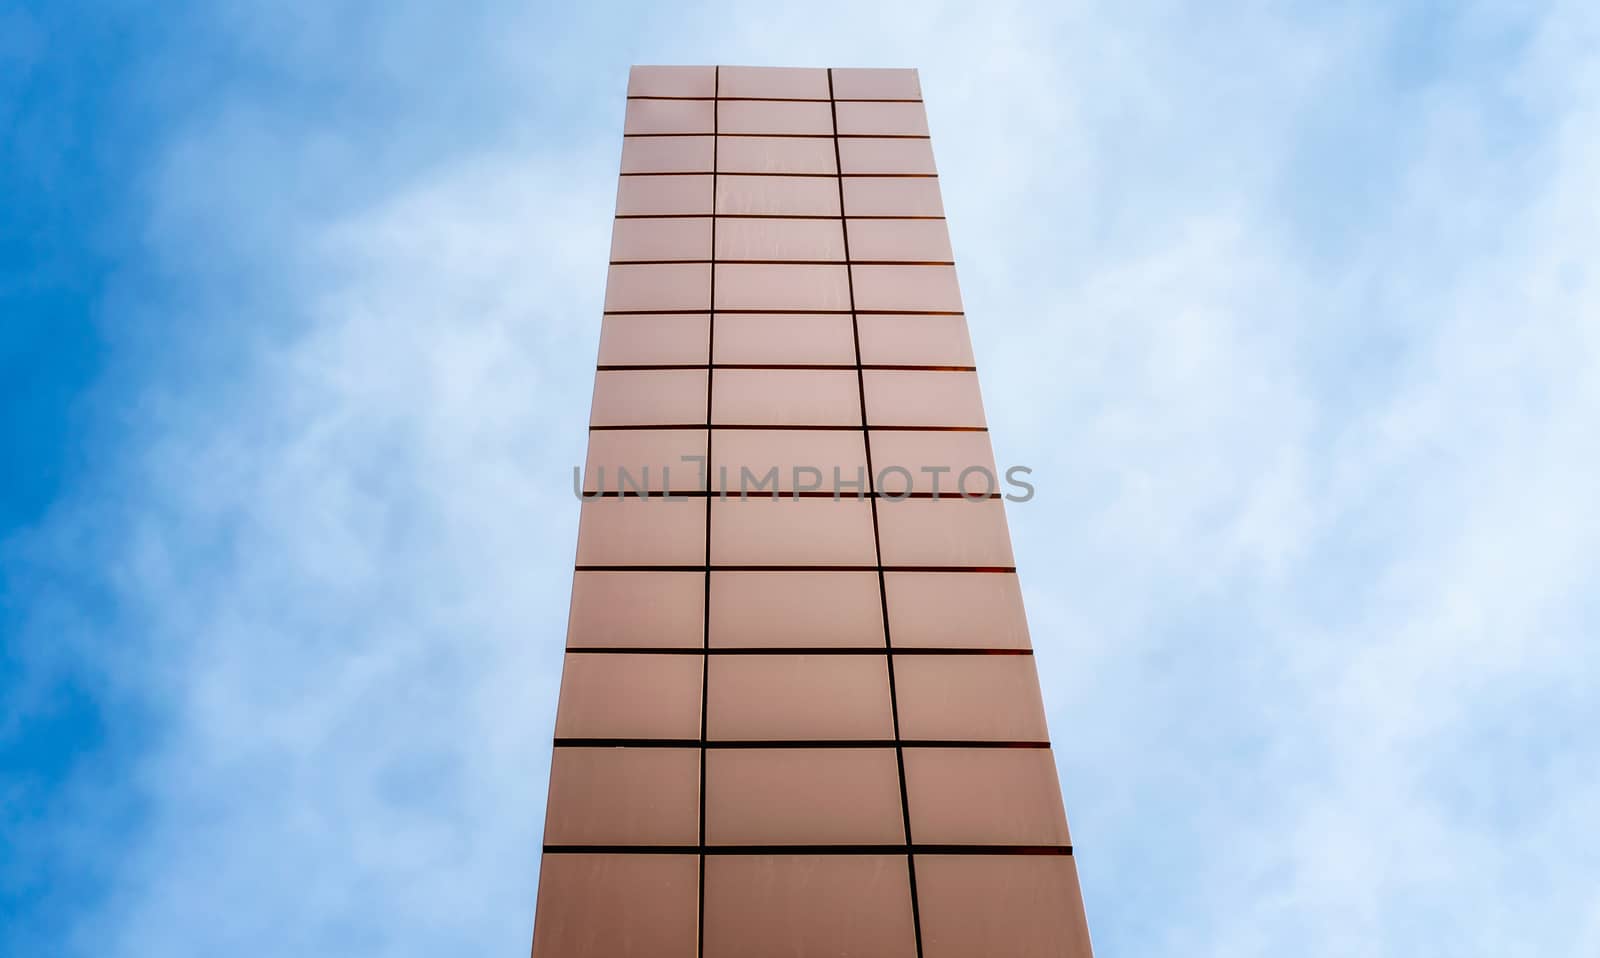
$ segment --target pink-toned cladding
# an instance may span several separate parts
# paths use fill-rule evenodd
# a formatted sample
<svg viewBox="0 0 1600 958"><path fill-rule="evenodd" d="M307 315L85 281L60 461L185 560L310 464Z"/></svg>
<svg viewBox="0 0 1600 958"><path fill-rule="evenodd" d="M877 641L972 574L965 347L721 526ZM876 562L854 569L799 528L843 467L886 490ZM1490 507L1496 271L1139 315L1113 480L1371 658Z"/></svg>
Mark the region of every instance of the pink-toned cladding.
<svg viewBox="0 0 1600 958"><path fill-rule="evenodd" d="M558 709L532 953L535 958L716 958L865 955L881 958L1085 958L1092 953L1023 602L917 72L905 69L639 66L628 77L621 165L584 474L572 601Z"/></svg>

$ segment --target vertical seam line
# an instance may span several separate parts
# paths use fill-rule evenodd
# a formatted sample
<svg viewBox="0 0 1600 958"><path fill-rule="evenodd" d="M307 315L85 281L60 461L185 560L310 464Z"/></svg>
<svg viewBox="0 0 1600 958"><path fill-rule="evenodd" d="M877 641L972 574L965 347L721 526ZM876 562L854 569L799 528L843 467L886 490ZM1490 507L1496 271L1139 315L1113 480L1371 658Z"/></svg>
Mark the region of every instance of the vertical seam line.
<svg viewBox="0 0 1600 958"><path fill-rule="evenodd" d="M917 958L923 958L923 947L913 845L909 813L908 792L899 717L893 651L890 630L880 532L868 417L865 401L864 373L860 347L859 324L853 288L853 269L848 236L848 225L837 117L837 101L834 96L833 69L827 71L840 210L839 219L842 235L854 346L863 443L868 475L869 503L872 517L875 555L887 668L903 829L907 848L908 879L914 937Z"/></svg>
<svg viewBox="0 0 1600 958"><path fill-rule="evenodd" d="M712 422L712 402L715 372L713 368L716 311L715 307L717 182L719 122L720 64L714 68L713 104L713 159L711 175L711 219L707 316L708 320L706 412L706 455L704 470L706 480L705 515L702 675L702 687L699 756L699 867L698 872L697 957L704 958L706 866L706 812L709 675L709 621L711 605L712 524L711 467L713 435Z"/></svg>

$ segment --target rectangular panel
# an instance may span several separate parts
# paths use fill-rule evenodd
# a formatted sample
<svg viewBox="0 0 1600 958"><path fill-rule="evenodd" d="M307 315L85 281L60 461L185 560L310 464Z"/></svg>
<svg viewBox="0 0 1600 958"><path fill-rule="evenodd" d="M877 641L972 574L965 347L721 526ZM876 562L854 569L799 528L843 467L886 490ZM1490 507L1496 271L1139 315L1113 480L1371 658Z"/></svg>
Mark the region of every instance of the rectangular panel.
<svg viewBox="0 0 1600 958"><path fill-rule="evenodd" d="M582 739L699 739L703 657L698 655L639 653L568 653L565 658L556 723L556 737Z"/></svg>
<svg viewBox="0 0 1600 958"><path fill-rule="evenodd" d="M860 383L854 370L716 369L713 373L711 420L714 425L768 426L775 425L804 426L860 426L861 419Z"/></svg>
<svg viewBox="0 0 1600 958"><path fill-rule="evenodd" d="M868 425L881 428L927 426L981 428L986 424L976 373L962 371L866 370L862 378Z"/></svg>
<svg viewBox="0 0 1600 958"><path fill-rule="evenodd" d="M954 259L945 221L941 219L928 220L900 219L875 220L869 219L852 219L847 221L851 259L857 262L874 262L948 263Z"/></svg>
<svg viewBox="0 0 1600 958"><path fill-rule="evenodd" d="M709 473L706 462L708 432L698 429L620 429L592 431L584 471L584 492L602 492L635 495L670 492L677 493L705 490Z"/></svg>
<svg viewBox="0 0 1600 958"><path fill-rule="evenodd" d="M853 323L850 315L810 314L748 314L722 313L718 315L714 362L724 365L805 365L854 366L856 361Z"/></svg>
<svg viewBox="0 0 1600 958"><path fill-rule="evenodd" d="M697 845L699 841L699 815L700 749L670 748L559 747L553 751L544 842L548 845Z"/></svg>
<svg viewBox="0 0 1600 958"><path fill-rule="evenodd" d="M609 268L605 304L606 311L623 312L652 311L704 311L710 307L711 266L707 264L663 264L659 265L614 265Z"/></svg>
<svg viewBox="0 0 1600 958"><path fill-rule="evenodd" d="M613 263L633 261L702 261L711 259L712 241L712 220L708 217L664 218L617 219L614 225L610 257Z"/></svg>
<svg viewBox="0 0 1600 958"><path fill-rule="evenodd" d="M770 265L716 264L716 310L800 310L845 311L851 307L850 281L844 265Z"/></svg>
<svg viewBox="0 0 1600 958"><path fill-rule="evenodd" d="M754 176L723 174L716 177L716 213L723 215L839 216L840 192L837 179L809 176Z"/></svg>
<svg viewBox="0 0 1600 958"><path fill-rule="evenodd" d="M1007 568L1014 564L1002 499L971 501L960 498L914 498L898 501L880 500L878 511L882 561L888 567Z"/></svg>
<svg viewBox="0 0 1600 958"><path fill-rule="evenodd" d="M898 467L897 474L880 480L880 489L895 494L906 491L909 475L909 491L943 497L964 495L978 497L994 494L999 488L999 480L987 432L899 431L873 429L869 435L875 474L883 478L886 470Z"/></svg>
<svg viewBox="0 0 1600 958"><path fill-rule="evenodd" d="M817 219L746 219L718 217L716 229L716 259L724 261L754 260L763 261L843 261L845 257L844 233L840 221Z"/></svg>
<svg viewBox="0 0 1600 958"><path fill-rule="evenodd" d="M725 98L758 98L826 100L830 99L828 70L820 68L747 67L728 66L720 68L718 96Z"/></svg>
<svg viewBox="0 0 1600 958"><path fill-rule="evenodd" d="M862 363L867 365L884 364L951 366L972 366L974 359L965 318L961 315L935 316L907 316L860 314L857 318Z"/></svg>
<svg viewBox="0 0 1600 958"><path fill-rule="evenodd" d="M843 180L844 211L846 216L942 217L944 212L938 179L933 177L851 177Z"/></svg>
<svg viewBox="0 0 1600 958"><path fill-rule="evenodd" d="M838 162L844 175L859 174L933 174L937 172L930 140L923 139L886 138L841 138L838 142Z"/></svg>
<svg viewBox="0 0 1600 958"><path fill-rule="evenodd" d="M703 365L707 363L710 337L709 313L691 314L617 314L602 316L598 365Z"/></svg>
<svg viewBox="0 0 1600 958"><path fill-rule="evenodd" d="M828 498L763 498L712 500L711 557L713 566L870 566L876 563L871 502L852 499L835 500ZM735 478L732 483L737 491L739 479Z"/></svg>
<svg viewBox="0 0 1600 958"><path fill-rule="evenodd" d="M706 843L714 845L833 845L902 844L905 837L895 750L884 748L713 749L707 753L706 804ZM930 777L946 767L933 762Z"/></svg>
<svg viewBox="0 0 1600 958"><path fill-rule="evenodd" d="M834 142L831 138L802 137L721 136L716 139L716 166L719 173L756 173L833 174L837 173L837 160Z"/></svg>
<svg viewBox="0 0 1600 958"><path fill-rule="evenodd" d="M713 176L700 174L672 174L655 176L628 176L619 178L616 208L617 216L650 215L706 215L712 213Z"/></svg>
<svg viewBox="0 0 1600 958"><path fill-rule="evenodd" d="M933 572L890 572L885 575L885 588L893 645L897 648L1029 649L1030 641L1017 574L1013 573Z"/></svg>
<svg viewBox="0 0 1600 958"><path fill-rule="evenodd" d="M884 740L894 738L886 655L799 654L723 655L710 655L708 667L707 732L712 741L781 741Z"/></svg>
<svg viewBox="0 0 1600 958"><path fill-rule="evenodd" d="M921 99L922 94L917 70L906 68L836 68L831 71L833 97L838 100L883 99Z"/></svg>
<svg viewBox="0 0 1600 958"><path fill-rule="evenodd" d="M605 956L609 958L696 958L698 945L699 857L694 854L546 854L542 857L532 958L574 958L578 956Z"/></svg>
<svg viewBox="0 0 1600 958"><path fill-rule="evenodd" d="M907 740L946 741L1047 742L1044 710L1032 655L968 655L904 654L895 656L896 695L902 737Z"/></svg>
<svg viewBox="0 0 1600 958"><path fill-rule="evenodd" d="M713 446L712 471L720 488L724 468L734 487L745 477L753 485L759 480L770 489L767 477L773 477L780 492L808 491L832 493L835 489L835 474L854 483L864 480L867 465L866 446L858 430L766 430L718 429Z"/></svg>
<svg viewBox="0 0 1600 958"><path fill-rule="evenodd" d="M708 173L713 170L714 138L708 135L625 137L622 150L621 174L654 173Z"/></svg>
<svg viewBox="0 0 1600 958"><path fill-rule="evenodd" d="M940 845L1070 845L1053 756L1048 748L915 748L905 750L904 760L908 803L912 833L918 843Z"/></svg>
<svg viewBox="0 0 1600 958"><path fill-rule="evenodd" d="M709 639L711 648L819 648L842 647L881 648L885 646L879 581L876 572L826 571L718 571L711 573Z"/></svg>
<svg viewBox="0 0 1600 958"><path fill-rule="evenodd" d="M858 265L851 267L856 308L865 311L905 311L962 312L962 306L958 282L953 267L942 266Z"/></svg>
<svg viewBox="0 0 1600 958"><path fill-rule="evenodd" d="M907 862L904 855L713 855L706 858L706 893L704 958L755 958L759 956L860 956L874 958L913 958L916 954ZM966 958L985 953L981 950L968 952Z"/></svg>
<svg viewBox="0 0 1600 958"><path fill-rule="evenodd" d="M653 571L577 571L574 576L567 640L568 647L609 648L700 648L704 642L705 572Z"/></svg>
<svg viewBox="0 0 1600 958"><path fill-rule="evenodd" d="M577 557L577 565L603 567L654 566L703 566L705 561L704 525L707 505L703 497L680 501L606 497L584 502L581 508Z"/></svg>
<svg viewBox="0 0 1600 958"><path fill-rule="evenodd" d="M1003 955L1007 958L1091 958L1092 954L1074 857L1065 855L917 855L915 862L925 958L971 958L978 955Z"/></svg>
<svg viewBox="0 0 1600 958"><path fill-rule="evenodd" d="M839 136L927 136L928 130L923 104L919 102L838 102L836 106Z"/></svg>
<svg viewBox="0 0 1600 958"><path fill-rule="evenodd" d="M717 68L713 66L666 66L640 65L631 67L627 92L628 97L712 97L716 95L716 80Z"/></svg>
<svg viewBox="0 0 1600 958"><path fill-rule="evenodd" d="M723 101L717 104L718 131L723 134L803 135L831 135L833 131L833 119L831 105L825 102Z"/></svg>
<svg viewBox="0 0 1600 958"><path fill-rule="evenodd" d="M710 134L714 132L714 105L712 101L689 100L629 100L627 104L624 131L627 135L676 134Z"/></svg>
<svg viewBox="0 0 1600 958"><path fill-rule="evenodd" d="M597 372L591 408L590 425L595 426L634 426L703 425L706 421L706 394L708 370L702 369L685 369L601 370Z"/></svg>

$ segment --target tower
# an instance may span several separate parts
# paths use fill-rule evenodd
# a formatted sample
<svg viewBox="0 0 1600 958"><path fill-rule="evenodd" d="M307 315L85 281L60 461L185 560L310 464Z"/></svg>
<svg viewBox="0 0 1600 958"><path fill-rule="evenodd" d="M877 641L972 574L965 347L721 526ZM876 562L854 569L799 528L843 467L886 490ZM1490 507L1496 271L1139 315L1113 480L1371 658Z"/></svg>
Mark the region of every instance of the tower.
<svg viewBox="0 0 1600 958"><path fill-rule="evenodd" d="M1091 952L1006 522L1004 494L1019 493L993 461L916 71L909 70L635 66L631 77L551 779L533 958L754 958L765 954L900 958L1087 958Z"/></svg>

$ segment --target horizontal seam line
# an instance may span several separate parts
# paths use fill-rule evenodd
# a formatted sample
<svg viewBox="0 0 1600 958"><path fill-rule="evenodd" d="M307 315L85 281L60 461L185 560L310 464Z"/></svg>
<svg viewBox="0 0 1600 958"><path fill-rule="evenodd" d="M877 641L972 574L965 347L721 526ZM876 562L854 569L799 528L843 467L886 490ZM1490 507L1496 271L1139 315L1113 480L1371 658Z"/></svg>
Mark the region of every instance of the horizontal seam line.
<svg viewBox="0 0 1600 958"><path fill-rule="evenodd" d="M954 492L935 494L931 491L915 491L904 493L869 492L859 497L820 489L795 490L789 487L769 495L765 490L745 494L744 500L785 501L824 499L842 501L865 501L876 500L894 502L911 500L952 501L959 499L974 503L995 501L1004 498L1000 492L967 496ZM645 493L632 488L625 493L619 490L585 489L583 501L625 499L687 501L715 496L722 501L737 501L740 497L737 491L730 488L718 493L699 488L650 489ZM614 467L624 470L646 467L653 464L610 463ZM882 471L898 468L907 468L903 464L891 463ZM723 462L718 467L729 467L735 464ZM607 464L599 464L602 469ZM865 465L858 467L864 471Z"/></svg>
<svg viewBox="0 0 1600 958"><path fill-rule="evenodd" d="M758 740L706 739L706 747L721 750L835 748L840 749L905 748L962 748L998 750L1005 749L1039 750L1052 748L1049 740L967 740L857 739L852 740L822 739ZM700 748L701 739L649 739L606 737L558 737L553 740L554 748L598 748L602 747L641 748Z"/></svg>
<svg viewBox="0 0 1600 958"><path fill-rule="evenodd" d="M1069 856L1073 854L1071 845L1027 844L910 844L900 842L880 844L791 844L769 845L723 844L575 845L545 844L542 851L548 854L698 854L731 856L746 855L927 855Z"/></svg>
<svg viewBox="0 0 1600 958"><path fill-rule="evenodd" d="M701 369L782 370L786 369L820 371L847 370L857 368L853 365L816 363L714 363L709 365L702 363L682 364L601 364L596 367L597 371L635 371ZM889 371L927 371L976 372L976 366L921 364L861 364L862 369L873 369Z"/></svg>
<svg viewBox="0 0 1600 958"><path fill-rule="evenodd" d="M564 651L571 653L621 655L640 654L754 656L765 655L819 655L884 656L892 654L914 655L1005 656L1033 656L1033 649L970 647L888 647L878 644L871 646L804 647L706 647L699 646L653 647L597 647L569 646Z"/></svg>
<svg viewBox="0 0 1600 958"><path fill-rule="evenodd" d="M715 133L709 130L689 130L642 132L624 132L624 138L640 138L712 136L743 138L833 139L832 133L812 133L775 131L739 132L720 131ZM908 134L881 132L837 134L839 139L878 139L931 140L930 134Z"/></svg>
<svg viewBox="0 0 1600 958"><path fill-rule="evenodd" d="M946 221L947 217L941 215L900 213L848 214L826 214L783 212L767 213L734 213L718 211L709 212L617 213L614 220L669 219L712 219L781 220L823 221L852 220L869 220Z"/></svg>
<svg viewBox="0 0 1600 958"><path fill-rule="evenodd" d="M951 267L955 265L952 261L922 260L852 260L847 263L843 260L777 259L748 259L720 257L714 260L701 258L691 259L669 259L609 260L609 266L635 265L691 265L726 264L755 265L862 266Z"/></svg>
<svg viewBox="0 0 1600 958"><path fill-rule="evenodd" d="M677 170L621 171L619 177L647 178L652 177L679 176L709 177L714 174L721 177L836 179L841 178L880 178L939 179L937 172L836 172L749 170L719 169L707 169Z"/></svg>
<svg viewBox="0 0 1600 958"><path fill-rule="evenodd" d="M863 427L861 423L845 424L782 424L760 423L723 423L710 424L712 429L779 430L859 430ZM987 428L979 426L929 426L888 423L868 423L865 428L880 430L937 432L988 432ZM628 429L706 429L706 423L695 424L677 423L591 424L589 429L601 431Z"/></svg>
<svg viewBox="0 0 1600 958"><path fill-rule="evenodd" d="M718 564L712 563L709 571L876 571L881 568L886 572L967 572L987 574L1011 574L1016 572L1015 565L1001 566L878 565L874 564L838 565L790 565ZM706 571L708 567L704 562L689 564L575 565L574 571Z"/></svg>
<svg viewBox="0 0 1600 958"><path fill-rule="evenodd" d="M668 100L698 102L748 102L753 101L815 103L828 103L835 102L847 104L852 103L926 103L923 98L897 98L883 97L842 99L834 97L731 96L718 94L710 96L684 96L649 94L627 94L626 99L630 101L639 100Z"/></svg>
<svg viewBox="0 0 1600 958"><path fill-rule="evenodd" d="M749 315L849 315L853 313L864 316L964 316L964 310L922 310L871 308L854 310L844 309L823 309L799 307L778 308L774 307L732 307L712 308L705 306L689 307L670 307L626 310L612 309L602 310L602 316L691 315L726 314Z"/></svg>

